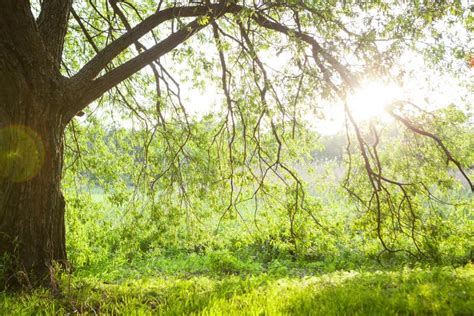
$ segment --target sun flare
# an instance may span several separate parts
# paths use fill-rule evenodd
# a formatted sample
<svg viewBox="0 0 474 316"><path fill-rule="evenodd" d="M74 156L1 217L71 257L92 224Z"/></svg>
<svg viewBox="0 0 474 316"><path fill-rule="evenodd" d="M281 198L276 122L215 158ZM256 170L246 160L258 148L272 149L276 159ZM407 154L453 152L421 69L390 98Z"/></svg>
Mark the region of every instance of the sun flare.
<svg viewBox="0 0 474 316"><path fill-rule="evenodd" d="M394 84L385 84L381 82L369 82L356 91L348 97L348 106L354 118L359 121L365 121L377 118L382 118L387 117L386 109L394 102L401 99L402 92L400 87Z"/></svg>

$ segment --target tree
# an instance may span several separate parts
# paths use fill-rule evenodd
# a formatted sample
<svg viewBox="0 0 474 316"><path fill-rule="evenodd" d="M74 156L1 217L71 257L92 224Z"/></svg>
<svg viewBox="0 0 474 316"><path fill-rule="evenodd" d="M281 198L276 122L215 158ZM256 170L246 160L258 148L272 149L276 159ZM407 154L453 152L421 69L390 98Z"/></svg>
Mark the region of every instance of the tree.
<svg viewBox="0 0 474 316"><path fill-rule="evenodd" d="M215 43L221 70L221 83L227 109L224 122L229 139L229 164L234 164L236 160L232 153L237 124L243 126L244 137L258 138L261 123L266 122L278 145L273 163L266 160L264 147L256 146L257 156L268 165L267 171L279 168L294 176L291 170L280 161L280 153L285 143L284 136L279 129L282 123L298 124L297 108L301 100L320 93L344 99L347 92L356 87L360 76L368 71L384 73L389 69L407 34L413 39L420 37L424 29L447 15L458 16L462 8L460 3L428 2L400 6L398 2L380 2L348 6L343 2L331 3L304 1L190 1L188 5L173 1L99 1L45 0L41 1L3 0L0 5L0 253L9 256L12 262L14 279L22 283L37 284L48 280L53 262L67 263L64 222L65 203L60 188L63 159L63 135L69 123L93 102L149 65L156 80L156 120L164 125L166 121L162 111L168 102L163 95L163 83L168 94L174 93L168 83L174 80L159 59L198 34ZM263 62L259 52L264 44L292 53L291 61L298 73L293 82L294 98L280 98L269 67ZM350 124L356 130L358 144L374 194L378 198L382 183L396 185L403 189L404 185L383 177L376 161L371 158L371 149L351 115L350 110L346 108ZM473 187L462 167L439 137L399 114L393 113L396 119L413 132L433 139ZM347 27L345 19L356 17L370 18L371 10L386 15L383 30L365 26L357 33ZM234 80L230 63L229 41L238 48L242 58L233 57L232 63L248 63L250 71L247 77ZM380 53L375 43L379 36L395 40L390 53ZM92 49L82 56L74 56L74 45L86 45ZM253 96L251 103L237 97L233 90ZM244 117L244 111L254 111L253 128ZM363 69L351 67L350 59L364 61ZM390 13L391 5L405 9L398 15ZM275 43L270 43L262 34L273 37ZM303 189L297 180L296 195ZM83 35L81 42L73 44L79 34ZM245 80L252 84L246 91ZM272 116L281 115L280 123ZM153 115L144 110L143 115Z"/></svg>

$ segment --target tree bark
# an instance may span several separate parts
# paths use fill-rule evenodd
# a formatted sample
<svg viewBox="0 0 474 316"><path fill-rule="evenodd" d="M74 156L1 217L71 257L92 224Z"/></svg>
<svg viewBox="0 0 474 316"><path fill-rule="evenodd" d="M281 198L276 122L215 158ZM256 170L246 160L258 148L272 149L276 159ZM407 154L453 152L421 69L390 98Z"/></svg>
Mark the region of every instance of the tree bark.
<svg viewBox="0 0 474 316"><path fill-rule="evenodd" d="M27 2L8 0L0 4L0 207L0 264L6 273L3 277L8 285L15 284L30 287L40 284L53 285L50 273L53 262L66 263L64 214L65 204L60 189L63 155L63 133L68 120L62 113L66 100L66 81L60 75L37 33Z"/></svg>
<svg viewBox="0 0 474 316"><path fill-rule="evenodd" d="M0 82L0 106L4 114L0 119L0 257L7 256L8 266L6 278L7 283L34 286L40 283L52 285L49 272L53 262L66 263L64 214L65 208L64 199L60 190L60 185L63 161L63 136L66 123L57 106L50 106L58 101L53 99L46 100L28 86L26 81L10 76L10 82ZM0 76L6 73L0 72Z"/></svg>
<svg viewBox="0 0 474 316"><path fill-rule="evenodd" d="M8 263L7 284L17 284L30 287L39 284L51 285L50 269L54 261L65 264L67 259L65 248L65 226L64 221L65 203L60 187L63 152L63 136L64 127L54 115L43 121L31 114L24 121L0 127L0 159L2 163L0 186L0 255L7 254Z"/></svg>

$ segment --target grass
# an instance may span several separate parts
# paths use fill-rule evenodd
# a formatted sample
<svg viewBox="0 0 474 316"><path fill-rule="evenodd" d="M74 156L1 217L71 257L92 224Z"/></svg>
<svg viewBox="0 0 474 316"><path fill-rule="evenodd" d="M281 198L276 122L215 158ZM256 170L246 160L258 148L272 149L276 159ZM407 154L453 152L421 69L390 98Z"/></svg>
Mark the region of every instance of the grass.
<svg viewBox="0 0 474 316"><path fill-rule="evenodd" d="M401 315L407 314L426 315L474 315L474 266L469 264L463 267L438 267L427 269L410 269L406 268L394 271L339 271L319 275L282 277L274 274L260 273L251 275L219 274L214 272L174 276L162 273L138 275L134 278L119 278L106 282L91 275L81 274L71 277L65 276L61 278L63 292L60 297L55 297L47 290L41 289L28 293L7 294L0 292L0 314L14 315L83 313L88 314L102 313L109 314L216 315Z"/></svg>

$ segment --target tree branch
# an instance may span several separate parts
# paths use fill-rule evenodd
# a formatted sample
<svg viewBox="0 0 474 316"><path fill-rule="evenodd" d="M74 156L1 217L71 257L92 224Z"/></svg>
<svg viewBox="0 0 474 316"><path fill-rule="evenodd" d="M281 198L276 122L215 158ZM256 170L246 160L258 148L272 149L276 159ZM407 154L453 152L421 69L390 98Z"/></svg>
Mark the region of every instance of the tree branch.
<svg viewBox="0 0 474 316"><path fill-rule="evenodd" d="M161 101L161 95L160 78L158 70L154 63L150 63L150 67L153 73L155 80L155 85L157 97L156 106L159 114L161 113L160 109ZM125 15L122 11L117 4L117 0L109 0L110 5L111 4L113 11L117 14L124 25L127 31L130 32L132 28ZM135 43L135 46L138 52L140 53L147 50L146 47L137 40ZM152 30L153 37L155 40L156 45L157 43L156 37ZM132 7L139 16L139 14L135 7Z"/></svg>
<svg viewBox="0 0 474 316"><path fill-rule="evenodd" d="M102 50L81 69L73 78L76 82L81 83L87 82L94 79L105 67L110 62L125 49L154 28L164 22L175 18L184 17L194 17L204 15L213 12L213 15L228 8L224 3L221 4L215 4L207 6L198 6L176 7L170 8L157 12L141 22L136 26L113 42Z"/></svg>
<svg viewBox="0 0 474 316"><path fill-rule="evenodd" d="M226 13L231 13L235 14L245 10L245 7L225 1L218 4L211 4L204 6L175 7L160 11L150 16L102 50L81 69L73 78L73 87L79 94L80 101L79 110L108 90L177 46L198 31L203 28L196 20L145 52L130 60L124 64L97 79L93 80L106 66L110 61L126 48L134 43L141 37L158 25L170 19L181 17L201 16L210 13L214 19ZM257 13L250 15L252 19L261 26L284 34L288 36L294 36L306 43L319 52L336 70L346 83L353 85L354 81L348 70L332 56L324 50L316 40L308 34L290 29L286 26L268 19L262 14Z"/></svg>
<svg viewBox="0 0 474 316"><path fill-rule="evenodd" d="M65 37L67 29L69 15L72 5L72 0L43 0L41 12L37 20L38 28L44 44L48 53L51 55L54 65L59 72Z"/></svg>
<svg viewBox="0 0 474 316"><path fill-rule="evenodd" d="M31 11L29 1L25 0L2 0L0 3L0 52L0 66L3 61L7 61L13 58L24 64L29 66L24 71L30 73L34 77L36 72L41 71L50 71L44 57L46 53L36 26L33 15Z"/></svg>
<svg viewBox="0 0 474 316"><path fill-rule="evenodd" d="M152 62L170 51L182 43L200 30L206 26L204 25L200 25L197 20L195 20L156 45L132 59L112 70L101 77L89 82L83 91L86 92L80 96L80 100L71 114L73 114L80 110L107 91L134 74Z"/></svg>
<svg viewBox="0 0 474 316"><path fill-rule="evenodd" d="M449 163L449 161L455 164L459 171L462 175L469 185L472 192L474 192L474 185L467 174L462 167L461 163L455 159L449 150L440 138L436 135L419 128L409 120L391 111L390 115L403 124L410 130L415 133L421 135L428 137L435 141L437 145L441 148L445 155Z"/></svg>
<svg viewBox="0 0 474 316"><path fill-rule="evenodd" d="M339 74L345 82L350 86L355 86L356 83L353 77L347 69L337 60L330 54L324 50L322 46L311 36L305 33L300 31L294 30L282 24L272 21L268 19L262 14L257 13L250 16L256 23L265 28L270 29L289 36L294 36L299 39L308 44L316 51L324 57ZM244 8L236 5L234 7L240 7L241 11Z"/></svg>

